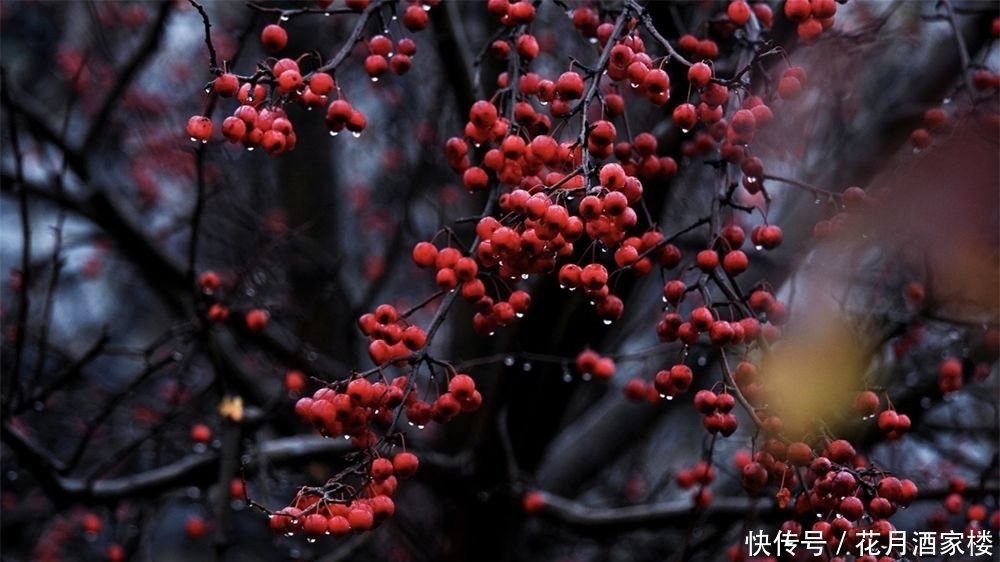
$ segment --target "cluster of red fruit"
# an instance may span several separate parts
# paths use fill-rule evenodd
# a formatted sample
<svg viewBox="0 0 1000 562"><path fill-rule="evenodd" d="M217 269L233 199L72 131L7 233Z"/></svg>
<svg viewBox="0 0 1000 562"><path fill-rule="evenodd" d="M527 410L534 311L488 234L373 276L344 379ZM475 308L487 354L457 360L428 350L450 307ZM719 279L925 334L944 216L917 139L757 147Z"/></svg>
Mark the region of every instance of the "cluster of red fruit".
<svg viewBox="0 0 1000 562"><path fill-rule="evenodd" d="M462 298L476 307L476 312L473 318L473 326L478 334L488 334L494 332L497 328L509 325L514 319L523 315L530 305L531 298L527 292L520 290L510 291L505 300L488 295L487 286L480 277L480 261L491 266L496 264L486 260L489 256L479 255L477 259L470 256L464 256L461 251L453 247L437 248L431 241L420 241L412 249L412 259L419 267L436 269L436 283L443 291L450 291L458 288ZM501 273L513 277L510 271L506 271L501 266ZM482 221L497 223L492 217L488 217ZM477 229L477 233L486 227L482 226ZM481 236L486 234L484 230Z"/></svg>
<svg viewBox="0 0 1000 562"><path fill-rule="evenodd" d="M694 506L700 509L706 508L712 503L714 496L709 487L716 477L716 470L712 463L704 460L697 463L694 467L679 469L675 476L675 479L678 485L685 490L697 486L693 494L692 498Z"/></svg>
<svg viewBox="0 0 1000 562"><path fill-rule="evenodd" d="M411 57L415 55L417 48L415 42L409 38L402 38L394 44L392 39L379 33L368 40L369 53L364 62L365 71L373 82L377 82L390 68L394 74L400 75L404 74L411 68L412 62ZM418 6L410 6L416 8L421 16L426 19L427 15L425 11Z"/></svg>
<svg viewBox="0 0 1000 562"><path fill-rule="evenodd" d="M398 311L394 305L382 304L377 306L374 312L362 314L358 319L358 326L362 333L369 338L368 352L371 359L377 365L383 365L393 361L405 361L411 353L424 347L426 343L426 334L423 328L417 325L409 323Z"/></svg>
<svg viewBox="0 0 1000 562"><path fill-rule="evenodd" d="M397 488L398 479L407 479L417 472L419 464L418 456L410 452L398 452L391 460L377 455L370 463L345 471L320 488L305 487L301 489L289 505L271 514L269 521L270 528L275 532L289 536L300 533L311 541L323 536L342 537L352 532L361 533L372 530L394 514L396 508L392 497ZM350 478L360 481L356 487L346 481Z"/></svg>
<svg viewBox="0 0 1000 562"><path fill-rule="evenodd" d="M226 323L230 317L230 308L220 298L220 291L223 285L221 277L214 271L208 270L200 275L198 280L199 286L208 299L210 303L206 313L206 318L210 321L216 323ZM263 331L270 322L270 315L268 311L262 308L251 308L243 314L244 324L249 331L256 333Z"/></svg>
<svg viewBox="0 0 1000 562"><path fill-rule="evenodd" d="M366 117L342 97L328 65L320 65L306 73L298 64L312 55L304 55L296 59L280 58L259 66L256 75L245 77L222 70L217 70L217 77L210 83L209 92L224 98L236 97L239 104L232 114L223 120L220 132L229 143L240 144L251 150L259 146L272 155L295 149L296 141L294 128L284 109L289 103L298 103L310 110L326 108L325 121L332 136L345 129L357 135L367 126ZM417 48L413 39L403 37L394 43L387 35L377 34L368 40L369 53L364 62L364 69L375 82L389 69L400 76L409 70ZM440 0L416 0L405 8L402 23L409 31L418 31L427 27L429 19L427 11ZM288 33L280 24L271 24L264 27L260 36L261 43L270 53L278 53L287 47ZM196 115L189 118L186 128L187 134L193 141L205 143L211 139L214 127L210 117ZM360 12L368 9L369 0L349 0L347 7ZM317 5L324 9L332 3L326 0L316 0ZM336 92L336 99L328 99Z"/></svg>
<svg viewBox="0 0 1000 562"><path fill-rule="evenodd" d="M837 9L836 0L786 0L784 7L784 14L791 20L797 23L797 33L800 38L807 41L813 40L825 30L832 26Z"/></svg>
<svg viewBox="0 0 1000 562"><path fill-rule="evenodd" d="M299 398L295 405L295 412L302 420L316 428L323 436L334 437L348 436L358 448L373 446L377 440L375 431L388 429L392 423L394 410L404 402L407 380L401 377L388 384L381 382L372 383L366 379L359 377L352 380L340 389L325 386L316 390L313 395Z"/></svg>

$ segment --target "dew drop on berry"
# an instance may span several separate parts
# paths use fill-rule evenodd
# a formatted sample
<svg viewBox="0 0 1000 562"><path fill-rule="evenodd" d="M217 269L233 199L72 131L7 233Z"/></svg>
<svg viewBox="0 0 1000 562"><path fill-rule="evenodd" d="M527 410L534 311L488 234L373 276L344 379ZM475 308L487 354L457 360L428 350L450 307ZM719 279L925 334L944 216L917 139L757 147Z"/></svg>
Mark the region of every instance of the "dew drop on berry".
<svg viewBox="0 0 1000 562"><path fill-rule="evenodd" d="M609 319L605 319L604 321L603 319L603 324L606 325L610 325L614 322L613 321Z"/></svg>
<svg viewBox="0 0 1000 562"><path fill-rule="evenodd" d="M682 133L686 133L690 132L691 129L685 128L681 128Z"/></svg>
<svg viewBox="0 0 1000 562"><path fill-rule="evenodd" d="M422 6L421 6L424 11L430 11L431 7L429 4L422 4Z"/></svg>
<svg viewBox="0 0 1000 562"><path fill-rule="evenodd" d="M513 366L515 362L515 359L511 356L506 356L503 360L504 365L508 367Z"/></svg>
<svg viewBox="0 0 1000 562"><path fill-rule="evenodd" d="M379 78L374 76L370 78L371 82L375 83L379 81Z"/></svg>
<svg viewBox="0 0 1000 562"><path fill-rule="evenodd" d="M339 132L337 131L330 131L329 134L331 137L335 137L338 136Z"/></svg>
<svg viewBox="0 0 1000 562"><path fill-rule="evenodd" d="M289 21L289 16L284 14L283 14L279 17L280 21Z"/></svg>
<svg viewBox="0 0 1000 562"><path fill-rule="evenodd" d="M754 247L756 251L761 251L763 250L763 246L761 245L755 245Z"/></svg>
<svg viewBox="0 0 1000 562"><path fill-rule="evenodd" d="M352 132L352 134L354 138L358 138L361 136L361 132L359 131L354 131L356 132Z"/></svg>
<svg viewBox="0 0 1000 562"><path fill-rule="evenodd" d="M310 537L309 536L306 540L307 542L311 544L316 542L316 538ZM290 534L289 535L290 537Z"/></svg>

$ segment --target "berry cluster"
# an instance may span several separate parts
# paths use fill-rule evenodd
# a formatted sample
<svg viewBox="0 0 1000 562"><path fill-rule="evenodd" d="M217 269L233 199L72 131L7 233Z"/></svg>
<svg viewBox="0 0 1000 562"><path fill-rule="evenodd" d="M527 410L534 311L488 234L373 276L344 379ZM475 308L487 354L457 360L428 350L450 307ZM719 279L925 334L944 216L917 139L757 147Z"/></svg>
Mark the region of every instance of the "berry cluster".
<svg viewBox="0 0 1000 562"><path fill-rule="evenodd" d="M365 116L347 101L332 74L346 58L353 41L362 38L358 36L346 44L343 51L326 63L311 52L295 58L278 58L259 64L254 75L242 76L216 66L214 58L210 70L216 75L205 91L221 98L235 98L239 105L221 123L221 134L228 142L241 145L250 150L261 147L269 154L274 155L294 149L297 140L294 128L285 111L288 104L298 104L310 110L326 108L325 123L332 136L346 129L357 136L368 126ZM369 52L362 65L372 81L378 81L389 69L399 76L410 70L418 46L410 37L401 37L394 42L387 34L375 34L367 40ZM405 9L401 23L407 30L414 32L425 29L430 21L427 11L440 0L423 0L410 3ZM280 53L288 45L288 34L281 23L265 25L260 34L261 45L270 53ZM196 115L189 118L185 131L193 141L208 143L215 129L212 121L208 116ZM369 7L369 0L348 0L347 7L362 14L366 21L381 12L383 1ZM281 21L309 12L308 10L293 10L282 13ZM332 2L319 0L315 3L322 10L326 10ZM357 33L365 26L359 26Z"/></svg>
<svg viewBox="0 0 1000 562"><path fill-rule="evenodd" d="M321 487L302 487L288 506L270 514L269 525L273 531L288 536L301 533L311 542L322 536L342 537L352 532L362 533L375 528L395 513L395 504L392 497L398 487L398 479L407 479L417 472L420 460L411 452L404 451L395 454L392 459L377 456L368 462L364 459L344 470Z"/></svg>

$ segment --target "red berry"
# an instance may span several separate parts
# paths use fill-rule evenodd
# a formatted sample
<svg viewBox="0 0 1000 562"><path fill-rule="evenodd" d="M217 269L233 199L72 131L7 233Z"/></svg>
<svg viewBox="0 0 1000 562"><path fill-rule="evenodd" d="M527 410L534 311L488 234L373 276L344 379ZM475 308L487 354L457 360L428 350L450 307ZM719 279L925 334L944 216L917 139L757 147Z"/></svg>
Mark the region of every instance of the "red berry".
<svg viewBox="0 0 1000 562"><path fill-rule="evenodd" d="M748 269L749 263L747 255L742 250L735 250L726 254L723 259L723 268L729 275L734 276L738 275Z"/></svg>
<svg viewBox="0 0 1000 562"><path fill-rule="evenodd" d="M204 536L207 526L205 521L201 516L189 516L185 522L185 532L190 539L197 539Z"/></svg>
<svg viewBox="0 0 1000 562"><path fill-rule="evenodd" d="M664 69L652 69L644 76L641 86L648 100L655 105L663 105L668 101L670 93L670 84L669 77Z"/></svg>
<svg viewBox="0 0 1000 562"><path fill-rule="evenodd" d="M718 253L714 250L710 249L706 249L699 252L696 257L696 264L699 269L706 273L711 273L718 267L719 263Z"/></svg>
<svg viewBox="0 0 1000 562"><path fill-rule="evenodd" d="M200 423L192 426L190 430L190 437L193 442L203 444L209 442L212 436L212 431L207 425Z"/></svg>
<svg viewBox="0 0 1000 562"><path fill-rule="evenodd" d="M398 478L403 479L409 478L415 474L419 465L419 458L413 453L404 451L396 454L392 460L395 474Z"/></svg>
<svg viewBox="0 0 1000 562"><path fill-rule="evenodd" d="M405 10L402 19L403 25L410 31L415 32L423 30L428 26L429 20L428 14L420 3L412 3Z"/></svg>
<svg viewBox="0 0 1000 562"><path fill-rule="evenodd" d="M751 9L745 0L733 0L727 7L727 15L734 24L738 26L743 26L748 22L751 14Z"/></svg>
<svg viewBox="0 0 1000 562"><path fill-rule="evenodd" d="M260 332L265 329L269 321L269 315L266 310L258 309L252 309L246 313L245 322L248 329L252 332Z"/></svg>
<svg viewBox="0 0 1000 562"><path fill-rule="evenodd" d="M582 76L578 73L571 70L560 75L556 82L556 93L562 98L568 100L577 99L582 97L584 89L584 82Z"/></svg>
<svg viewBox="0 0 1000 562"><path fill-rule="evenodd" d="M544 496L541 492L533 490L525 494L522 498L522 508L525 513L530 515L539 513L544 508L546 504Z"/></svg>
<svg viewBox="0 0 1000 562"><path fill-rule="evenodd" d="M703 62L696 62L689 68L687 73L688 79L693 86L700 89L708 85L712 75L712 68L707 64Z"/></svg>
<svg viewBox="0 0 1000 562"><path fill-rule="evenodd" d="M205 144L211 137L213 126L212 121L207 117L196 115L189 118L186 127L186 132L192 141L199 141Z"/></svg>
<svg viewBox="0 0 1000 562"><path fill-rule="evenodd" d="M689 103L683 103L675 107L672 114L673 122L684 132L690 131L697 123L698 116L696 107Z"/></svg>
<svg viewBox="0 0 1000 562"><path fill-rule="evenodd" d="M276 52L282 50L286 46L288 39L286 30L277 24L270 24L263 29L260 38L262 43L266 49L272 52Z"/></svg>

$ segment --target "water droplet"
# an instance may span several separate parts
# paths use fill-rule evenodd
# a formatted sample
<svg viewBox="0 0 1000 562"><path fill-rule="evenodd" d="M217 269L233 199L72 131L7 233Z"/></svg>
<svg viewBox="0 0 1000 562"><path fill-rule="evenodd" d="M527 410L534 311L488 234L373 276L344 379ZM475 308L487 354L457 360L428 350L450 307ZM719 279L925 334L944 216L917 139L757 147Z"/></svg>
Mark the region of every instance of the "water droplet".
<svg viewBox="0 0 1000 562"><path fill-rule="evenodd" d="M543 100L539 100L540 105L544 106L548 105L549 102Z"/></svg>
<svg viewBox="0 0 1000 562"><path fill-rule="evenodd" d="M251 287L245 288L245 292L246 296L251 297L255 296L255 289Z"/></svg>
<svg viewBox="0 0 1000 562"><path fill-rule="evenodd" d="M567 372L564 372L562 376L562 380L567 383L572 381L572 377L571 373Z"/></svg>
<svg viewBox="0 0 1000 562"><path fill-rule="evenodd" d="M745 176L744 179L746 183L750 184L754 184L758 182L758 178L755 176Z"/></svg>
<svg viewBox="0 0 1000 562"><path fill-rule="evenodd" d="M609 319L605 319L604 321L603 319L603 324L606 325L610 325L614 322L613 321Z"/></svg>
<svg viewBox="0 0 1000 562"><path fill-rule="evenodd" d="M193 446L194 453L203 453L208 450L206 444L202 443L198 443Z"/></svg>
<svg viewBox="0 0 1000 562"><path fill-rule="evenodd" d="M422 9L425 11L430 11L431 7L430 4L422 4Z"/></svg>
<svg viewBox="0 0 1000 562"><path fill-rule="evenodd" d="M248 152L252 152L254 149L254 147L252 146L247 146L247 150Z"/></svg>
<svg viewBox="0 0 1000 562"><path fill-rule="evenodd" d="M585 381L588 381L592 380L592 377L591 373L584 373L581 378Z"/></svg>
<svg viewBox="0 0 1000 562"><path fill-rule="evenodd" d="M921 149L916 147L915 146L912 150L913 155L914 154L917 154L921 152Z"/></svg>
<svg viewBox="0 0 1000 562"><path fill-rule="evenodd" d="M524 317L524 313L520 312L518 312L514 315L518 318L522 318Z"/></svg>
<svg viewBox="0 0 1000 562"><path fill-rule="evenodd" d="M672 401L674 398L674 396L672 395L666 395L665 398L668 401Z"/></svg>
<svg viewBox="0 0 1000 562"><path fill-rule="evenodd" d="M512 366L515 362L515 360L512 356L508 356L503 359L503 361L504 365L508 367Z"/></svg>
<svg viewBox="0 0 1000 562"><path fill-rule="evenodd" d="M19 476L17 472L18 471L13 470L9 470L6 475L7 479L12 481L17 480Z"/></svg>
<svg viewBox="0 0 1000 562"><path fill-rule="evenodd" d="M686 133L690 132L691 129L689 128L684 128L682 127L681 129L682 133Z"/></svg>
<svg viewBox="0 0 1000 562"><path fill-rule="evenodd" d="M359 138L361 136L361 132L359 131L355 131L357 132L352 132L352 136L355 138Z"/></svg>
<svg viewBox="0 0 1000 562"><path fill-rule="evenodd" d="M211 93L213 87L209 86L205 88L205 92L206 94Z"/></svg>
<svg viewBox="0 0 1000 562"><path fill-rule="evenodd" d="M337 131L330 131L329 133L331 137L335 137L338 136L339 132Z"/></svg>
<svg viewBox="0 0 1000 562"><path fill-rule="evenodd" d="M755 245L754 247L756 251L760 251L763 250L763 246L758 244L759 245Z"/></svg>
<svg viewBox="0 0 1000 562"><path fill-rule="evenodd" d="M343 437L346 441L350 441L351 439L352 438L348 435L344 435Z"/></svg>
<svg viewBox="0 0 1000 562"><path fill-rule="evenodd" d="M310 537L309 536L306 540L307 542L311 544L316 542L316 538Z"/></svg>
<svg viewBox="0 0 1000 562"><path fill-rule="evenodd" d="M418 430L423 430L425 427L425 425L421 424L416 426Z"/></svg>
<svg viewBox="0 0 1000 562"><path fill-rule="evenodd" d="M575 291L577 287L569 287L569 289L568 289L570 292Z"/></svg>
<svg viewBox="0 0 1000 562"><path fill-rule="evenodd" d="M323 16L328 17L331 15L330 12L324 12Z"/></svg>
<svg viewBox="0 0 1000 562"><path fill-rule="evenodd" d="M632 89L636 89L640 86L638 85L640 84L629 81L631 82L629 84Z"/></svg>
<svg viewBox="0 0 1000 562"><path fill-rule="evenodd" d="M526 361L522 365L522 369L523 371L528 372L532 370L533 366L531 363Z"/></svg>
<svg viewBox="0 0 1000 562"><path fill-rule="evenodd" d="M707 358L704 356L699 356L696 360L697 365L701 366L705 366L707 363Z"/></svg>
<svg viewBox="0 0 1000 562"><path fill-rule="evenodd" d="M375 76L373 76L370 78L371 82L375 83L379 81L379 78Z"/></svg>
<svg viewBox="0 0 1000 562"><path fill-rule="evenodd" d="M194 137L190 137L190 140L193 142L197 142L198 140L198 139Z"/></svg>
<svg viewBox="0 0 1000 562"><path fill-rule="evenodd" d="M823 202L822 201L821 199L817 197L818 198L814 199L814 205L819 205Z"/></svg>
<svg viewBox="0 0 1000 562"><path fill-rule="evenodd" d="M488 338L489 337L493 336L495 333L495 331L492 331L487 334Z"/></svg>
<svg viewBox="0 0 1000 562"><path fill-rule="evenodd" d="M289 21L289 16L285 14L283 14L279 17L280 21Z"/></svg>
<svg viewBox="0 0 1000 562"><path fill-rule="evenodd" d="M294 533L290 532L288 532L283 535L286 537L293 537L294 535Z"/></svg>

